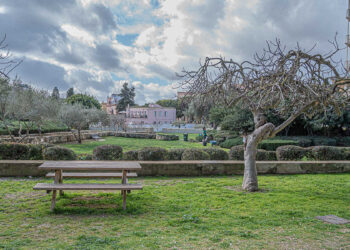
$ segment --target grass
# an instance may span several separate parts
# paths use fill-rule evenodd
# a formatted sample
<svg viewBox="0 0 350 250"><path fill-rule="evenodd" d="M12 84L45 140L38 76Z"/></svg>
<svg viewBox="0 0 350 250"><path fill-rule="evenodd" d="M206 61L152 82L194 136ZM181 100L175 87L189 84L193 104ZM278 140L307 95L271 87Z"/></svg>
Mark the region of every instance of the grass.
<svg viewBox="0 0 350 250"><path fill-rule="evenodd" d="M72 149L75 153L80 154L92 154L94 148L101 145L109 144L118 145L122 147L124 152L131 150L136 150L141 149L145 147L159 147L167 149L176 148L205 148L201 143L193 142L187 142L183 141L183 134L176 134L180 136L180 140L176 141L164 141L153 139L128 138L120 137L104 137L104 141L85 141L81 144L62 144L60 145ZM196 136L196 134L189 134L189 139L194 139Z"/></svg>
<svg viewBox="0 0 350 250"><path fill-rule="evenodd" d="M132 192L128 197L126 211L121 210L121 197L119 192L67 192L65 196L58 199L55 212L49 212L50 196L42 191L33 191L32 187L39 182L51 182L45 179L30 179L0 178L0 248L9 249L161 249L210 249L236 248L246 249L345 249L350 247L350 225L333 225L316 220L314 216L333 214L350 220L350 174L318 175L259 176L261 192L247 193L240 190L242 176L190 178L168 178L164 177L138 178L130 182L144 183L144 190ZM103 182L113 183L112 179ZM97 182L95 179L86 182Z"/></svg>

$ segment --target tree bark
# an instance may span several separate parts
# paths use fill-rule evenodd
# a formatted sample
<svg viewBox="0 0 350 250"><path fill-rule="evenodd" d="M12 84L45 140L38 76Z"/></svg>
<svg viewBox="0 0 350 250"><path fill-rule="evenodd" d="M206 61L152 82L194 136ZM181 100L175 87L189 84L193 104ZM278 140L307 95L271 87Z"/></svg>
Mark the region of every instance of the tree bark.
<svg viewBox="0 0 350 250"><path fill-rule="evenodd" d="M271 133L276 127L271 123L266 123L266 118L264 114L260 113L254 113L255 129L252 134L248 135L246 141L246 146L244 152L244 175L242 187L245 190L251 192L258 191L258 181L257 176L256 161L257 147L259 143L264 139L269 138Z"/></svg>

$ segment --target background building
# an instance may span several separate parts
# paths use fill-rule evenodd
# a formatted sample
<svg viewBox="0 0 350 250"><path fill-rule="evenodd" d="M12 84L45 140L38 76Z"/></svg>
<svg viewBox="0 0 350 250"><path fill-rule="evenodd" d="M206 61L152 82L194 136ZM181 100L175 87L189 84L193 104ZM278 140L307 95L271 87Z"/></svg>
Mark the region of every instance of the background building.
<svg viewBox="0 0 350 250"><path fill-rule="evenodd" d="M125 112L126 120L126 124L133 124L137 125L150 124L156 125L157 124L169 124L173 123L176 119L176 108L168 107L163 107L157 104L149 104L149 106L147 107L130 107L128 106Z"/></svg>
<svg viewBox="0 0 350 250"><path fill-rule="evenodd" d="M108 95L107 97L107 101L106 103L104 102L101 103L102 109L103 110L107 112L109 114L113 114L117 115L118 113L117 106L120 99L120 98L117 94L113 94L109 97Z"/></svg>

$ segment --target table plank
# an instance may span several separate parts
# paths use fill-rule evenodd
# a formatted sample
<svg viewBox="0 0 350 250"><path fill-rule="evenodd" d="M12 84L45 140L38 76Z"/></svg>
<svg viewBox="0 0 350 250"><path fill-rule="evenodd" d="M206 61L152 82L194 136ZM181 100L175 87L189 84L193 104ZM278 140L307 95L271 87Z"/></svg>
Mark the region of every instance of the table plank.
<svg viewBox="0 0 350 250"><path fill-rule="evenodd" d="M46 161L41 165L40 164L39 169L46 170L58 170L56 169L64 170L92 170L90 171L99 170L137 170L141 169L141 165L137 162L127 161Z"/></svg>
<svg viewBox="0 0 350 250"><path fill-rule="evenodd" d="M63 177L66 178L122 178L122 173L100 173L96 172L90 173L78 172L80 173L72 172L63 172ZM127 176L128 178L137 177L137 174L135 173L127 173ZM53 173L50 173L46 174L46 177L53 177L56 175Z"/></svg>
<svg viewBox="0 0 350 250"><path fill-rule="evenodd" d="M142 185L138 184L92 184L94 183L88 184L62 184L42 183L37 183L34 187L33 189L36 190L140 190L142 189Z"/></svg>

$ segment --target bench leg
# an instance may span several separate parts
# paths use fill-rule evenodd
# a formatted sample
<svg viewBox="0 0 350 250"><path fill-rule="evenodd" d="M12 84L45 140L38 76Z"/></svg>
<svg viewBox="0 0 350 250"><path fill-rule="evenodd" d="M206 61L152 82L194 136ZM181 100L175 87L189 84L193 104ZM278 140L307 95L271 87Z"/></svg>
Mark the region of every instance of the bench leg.
<svg viewBox="0 0 350 250"><path fill-rule="evenodd" d="M126 210L126 198L127 190L122 190L123 194L123 210Z"/></svg>
<svg viewBox="0 0 350 250"><path fill-rule="evenodd" d="M51 208L51 212L53 212L55 207L56 199L56 195L57 191L55 190L53 190L52 193Z"/></svg>
<svg viewBox="0 0 350 250"><path fill-rule="evenodd" d="M63 177L62 170L60 170L59 177L59 184L63 184ZM64 195L64 191L62 190L59 191L60 196L63 196Z"/></svg>

